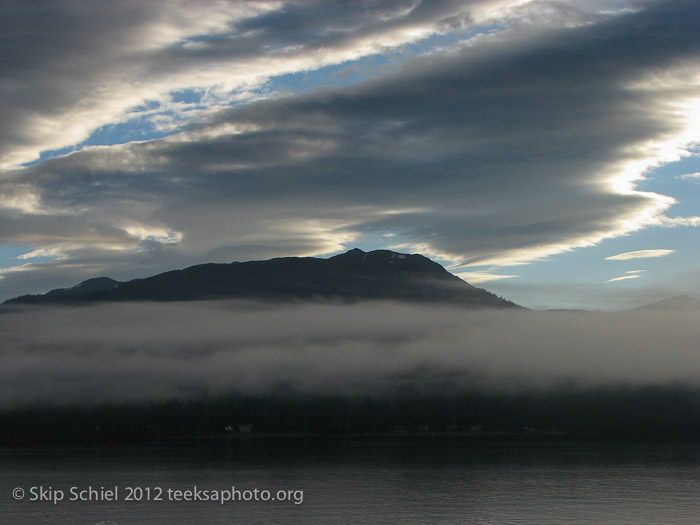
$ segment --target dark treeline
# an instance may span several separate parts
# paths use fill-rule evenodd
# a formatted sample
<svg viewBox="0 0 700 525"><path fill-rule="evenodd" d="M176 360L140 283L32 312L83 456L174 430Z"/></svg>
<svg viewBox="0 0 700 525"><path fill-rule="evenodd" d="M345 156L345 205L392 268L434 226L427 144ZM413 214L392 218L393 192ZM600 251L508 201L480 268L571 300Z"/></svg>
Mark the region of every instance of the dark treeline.
<svg viewBox="0 0 700 525"><path fill-rule="evenodd" d="M0 415L0 431L4 441L21 441L25 439L79 438L136 439L153 437L214 435L228 432L239 433L239 425L252 425L253 433L367 434L371 433L456 432L475 432L479 426L483 432L546 432L700 436L700 390L683 387L611 387L528 393L500 393L466 392L449 396L433 395L407 395L377 398L314 396L293 394L260 396L232 395L206 400L171 400L159 403L60 407L35 406L3 411Z"/></svg>

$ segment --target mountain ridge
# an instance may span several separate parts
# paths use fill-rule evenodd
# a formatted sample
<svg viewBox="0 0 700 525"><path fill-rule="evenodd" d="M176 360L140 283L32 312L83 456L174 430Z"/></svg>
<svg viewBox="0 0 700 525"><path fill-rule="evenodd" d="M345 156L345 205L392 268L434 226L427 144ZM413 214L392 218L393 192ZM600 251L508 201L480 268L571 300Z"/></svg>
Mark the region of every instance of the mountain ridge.
<svg viewBox="0 0 700 525"><path fill-rule="evenodd" d="M307 257L282 257L265 260L227 263L207 263L165 272L148 277L121 282L105 277L90 279L70 288L52 290L44 294L26 295L7 300L4 304L58 304L106 301L178 301L237 298L273 300L304 300L327 299L355 300L378 299L430 302L443 302L471 307L520 308L516 304L469 284L446 270L439 264L420 254L407 254L384 250L364 251L356 248L326 259Z"/></svg>
<svg viewBox="0 0 700 525"><path fill-rule="evenodd" d="M671 311L694 310L700 310L700 300L694 298L688 295L679 295L672 297L634 308L628 311Z"/></svg>

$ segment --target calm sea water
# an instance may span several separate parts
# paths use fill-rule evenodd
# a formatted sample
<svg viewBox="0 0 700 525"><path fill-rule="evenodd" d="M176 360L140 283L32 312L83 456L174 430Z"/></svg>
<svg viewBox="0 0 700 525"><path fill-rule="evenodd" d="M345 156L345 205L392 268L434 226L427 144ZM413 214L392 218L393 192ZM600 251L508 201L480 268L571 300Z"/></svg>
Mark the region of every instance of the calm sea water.
<svg viewBox="0 0 700 525"><path fill-rule="evenodd" d="M353 439L251 439L218 440L146 446L102 447L0 448L0 522L16 524L62 523L83 524L347 523L590 524L688 524L700 522L700 443L592 440L586 439L475 441L439 438ZM252 499L248 501L185 501L197 497L220 497L228 491L235 497ZM25 491L21 501L13 497L13 489ZM258 489L258 499L269 496L270 501L255 501L254 489ZM81 496L91 501L70 501ZM54 502L62 492L63 500Z"/></svg>

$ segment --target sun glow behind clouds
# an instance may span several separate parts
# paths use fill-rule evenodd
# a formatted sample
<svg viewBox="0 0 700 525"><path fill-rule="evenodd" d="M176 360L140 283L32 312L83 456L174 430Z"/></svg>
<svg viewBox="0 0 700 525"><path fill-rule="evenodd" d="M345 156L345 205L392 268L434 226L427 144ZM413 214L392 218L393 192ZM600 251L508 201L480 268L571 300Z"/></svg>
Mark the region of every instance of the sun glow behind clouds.
<svg viewBox="0 0 700 525"><path fill-rule="evenodd" d="M625 154L629 158L607 182L615 194L645 197L647 204L636 211L633 215L621 218L617 225L617 231L610 232L607 237L615 237L643 229L649 226L696 226L700 224L700 217L668 217L663 214L678 201L672 197L654 192L642 191L638 189L639 182L654 176L655 169L693 155L692 150L700 140L700 76L697 72L699 64L695 61L661 72L657 71L627 84L626 88L631 95L641 95L664 92L669 94L667 101L643 111L659 113L656 117L659 121L673 123L673 132L660 133L655 139L634 144L626 148Z"/></svg>
<svg viewBox="0 0 700 525"><path fill-rule="evenodd" d="M286 221L271 221L264 225L266 233L273 239L279 239L288 236L306 240L306 242L314 248L296 255L306 257L324 254L336 253L345 250L346 246L356 241L358 236L348 229L353 225L342 221L314 219L295 219ZM257 234L251 236L250 241L265 238L265 234ZM245 235L241 240L246 241Z"/></svg>
<svg viewBox="0 0 700 525"><path fill-rule="evenodd" d="M151 241L163 244L176 244L182 241L184 235L180 232L167 229L169 228L149 226L140 224L124 225L121 229L132 237L144 241Z"/></svg>

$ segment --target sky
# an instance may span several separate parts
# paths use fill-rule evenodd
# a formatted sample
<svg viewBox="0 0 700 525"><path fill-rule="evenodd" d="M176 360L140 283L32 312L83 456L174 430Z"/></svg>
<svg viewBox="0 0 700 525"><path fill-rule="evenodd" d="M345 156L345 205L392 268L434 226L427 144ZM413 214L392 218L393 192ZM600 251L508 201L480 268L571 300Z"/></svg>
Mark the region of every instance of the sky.
<svg viewBox="0 0 700 525"><path fill-rule="evenodd" d="M329 256L356 247L366 250L381 248L427 255L469 282L531 308L625 309L680 294L700 296L700 6L696 0L562 0L230 1L0 1L0 300L70 286L99 275L126 280L206 262L232 262L284 256Z"/></svg>

